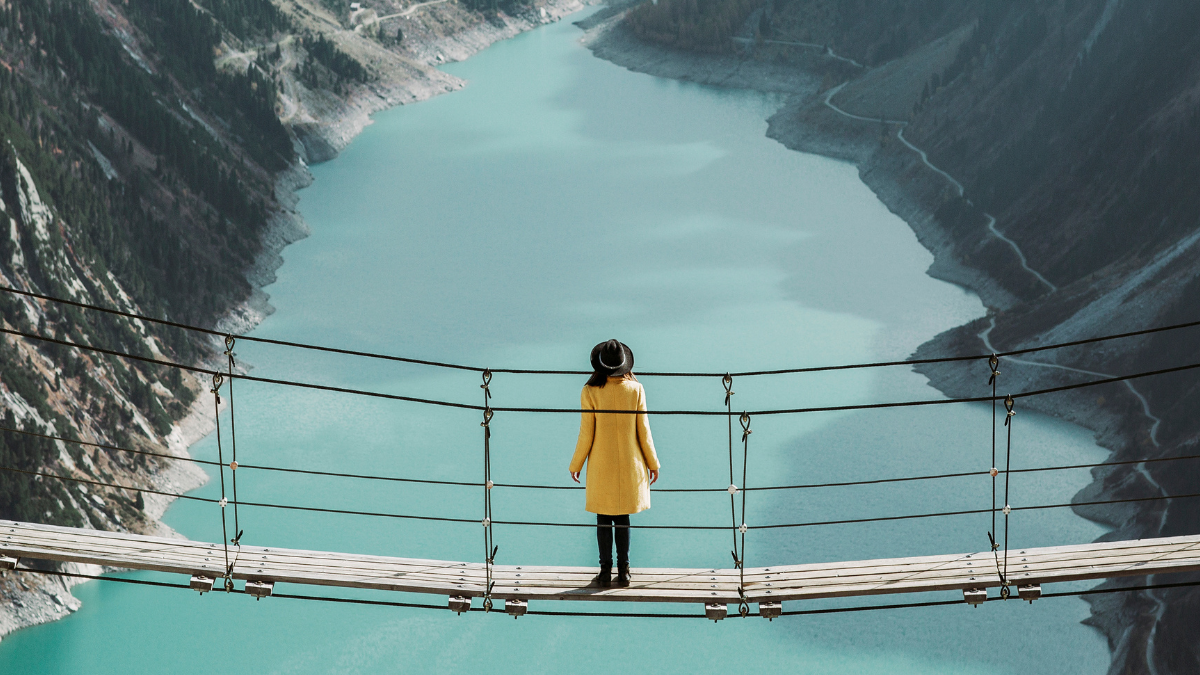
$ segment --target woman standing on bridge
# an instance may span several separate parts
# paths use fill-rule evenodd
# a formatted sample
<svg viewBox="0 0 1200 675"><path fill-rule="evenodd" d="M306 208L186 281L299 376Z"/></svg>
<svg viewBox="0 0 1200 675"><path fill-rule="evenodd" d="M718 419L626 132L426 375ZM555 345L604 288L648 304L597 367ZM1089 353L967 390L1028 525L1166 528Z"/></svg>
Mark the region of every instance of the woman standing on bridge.
<svg viewBox="0 0 1200 675"><path fill-rule="evenodd" d="M577 483L586 460L588 465L586 481L586 510L597 515L597 537L601 570L594 583L602 587L611 586L612 552L615 530L618 570L617 587L629 586L629 515L650 508L650 487L658 478L660 466L654 447L647 415L616 413L607 414L587 411L619 410L642 411L647 410L644 389L632 373L634 358L628 346L614 339L594 346L590 359L594 371L581 393L582 420L577 446L569 468L573 480Z"/></svg>

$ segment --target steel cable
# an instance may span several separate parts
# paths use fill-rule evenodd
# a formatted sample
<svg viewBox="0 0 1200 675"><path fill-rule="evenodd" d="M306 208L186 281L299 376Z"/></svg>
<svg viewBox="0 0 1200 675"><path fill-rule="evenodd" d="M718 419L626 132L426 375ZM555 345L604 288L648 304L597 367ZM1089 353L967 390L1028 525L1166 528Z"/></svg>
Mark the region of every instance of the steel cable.
<svg viewBox="0 0 1200 675"><path fill-rule="evenodd" d="M797 616L932 607L964 604L962 600L952 600L843 607L783 611L780 616ZM163 588L191 590L191 585L111 576L92 575L54 570L42 570L19 566L13 571L17 572ZM449 606L418 603L411 603L330 596L316 596L273 593L270 597L296 600L419 609L448 610ZM1091 589L1041 594L1041 598L1057 598L1195 587L1200 585L1200 581L1181 582ZM705 614L553 611L527 611L526 615L545 616L622 618L673 618L706 619ZM470 611L479 612L486 611L481 608L471 607ZM988 597L987 601L999 601L999 597ZM244 590L234 589L234 593L245 594Z"/></svg>
<svg viewBox="0 0 1200 675"><path fill-rule="evenodd" d="M265 344L429 366L484 373L487 368L323 346L304 343L241 335L243 340ZM989 358L989 354L906 360L737 372L733 376L756 376L824 372L844 370L957 362ZM0 286L0 291L156 324L224 338L226 333L196 326L22 290ZM1200 320L1171 325L1002 352L996 356L1014 356L1183 329L1200 326ZM558 375L590 375L591 371L532 369L503 369L491 368L492 373ZM640 372L638 375L672 377L722 377L723 373L677 372Z"/></svg>
<svg viewBox="0 0 1200 675"><path fill-rule="evenodd" d="M835 520L759 525L749 529L780 529L880 522L982 514L990 513L990 509L970 509L964 510ZM363 511L271 503L241 502L248 507L385 518L478 524L478 519L403 514ZM219 503L219 500L100 481L4 466L0 466L0 470L72 482L77 482L104 487L153 494L205 503ZM1200 492L1185 494L1135 498L1083 501L1066 503L1013 507L1012 511L1036 510L1184 499L1200 497ZM613 525L632 529L665 530L724 531L728 526L682 525ZM511 521L493 520L493 525L594 528L596 524L529 521Z"/></svg>
<svg viewBox="0 0 1200 675"><path fill-rule="evenodd" d="M989 470L834 482L768 486L743 488L744 491L800 490L885 484L944 479L989 476ZM239 464L239 469L243 469L338 478L422 484L473 487L481 487L485 483L462 481L451 481L325 471L299 468ZM27 430L0 426L0 432L10 432L55 441L74 444L106 450L219 467L220 462L98 443L39 433ZM1014 469L1010 473L1028 473L1095 468L1200 459L1200 454L1178 456ZM583 486L493 483L494 488L553 490L585 490ZM657 493L725 493L727 488L655 488L651 490Z"/></svg>
<svg viewBox="0 0 1200 675"><path fill-rule="evenodd" d="M235 377L248 381L280 385L461 409L483 411L483 406L301 382L240 374ZM993 399L988 396L978 397L915 400L894 402L748 411L751 416L866 410L966 403L988 402ZM218 371L80 344L0 327L0 333L53 343L88 351L210 375L218 375ZM1186 371L1200 368L1200 362L1186 365L1160 369L1011 394L1014 399L1032 397L1148 377ZM600 414L639 414L685 416L722 416L728 413L717 410L654 410L644 411L622 410L584 410L575 408L491 407L492 412L576 414L588 412Z"/></svg>

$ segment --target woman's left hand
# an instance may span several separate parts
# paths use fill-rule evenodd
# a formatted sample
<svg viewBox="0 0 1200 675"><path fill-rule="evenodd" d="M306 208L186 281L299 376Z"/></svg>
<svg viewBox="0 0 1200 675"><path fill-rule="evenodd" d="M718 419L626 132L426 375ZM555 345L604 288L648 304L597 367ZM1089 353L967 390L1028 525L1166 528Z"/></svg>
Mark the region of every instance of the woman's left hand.
<svg viewBox="0 0 1200 675"><path fill-rule="evenodd" d="M651 486L658 480L659 476L659 470L649 470L649 482Z"/></svg>
<svg viewBox="0 0 1200 675"><path fill-rule="evenodd" d="M580 483L579 477L581 472L575 472L573 470L570 474L575 483Z"/></svg>

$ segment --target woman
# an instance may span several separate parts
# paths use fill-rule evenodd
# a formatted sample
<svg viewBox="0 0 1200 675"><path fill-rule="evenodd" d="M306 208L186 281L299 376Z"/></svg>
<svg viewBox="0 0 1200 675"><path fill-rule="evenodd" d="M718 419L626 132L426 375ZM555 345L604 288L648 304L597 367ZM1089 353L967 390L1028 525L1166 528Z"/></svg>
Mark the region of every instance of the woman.
<svg viewBox="0 0 1200 675"><path fill-rule="evenodd" d="M593 582L602 587L611 586L612 550L615 530L618 570L617 587L629 586L629 515L650 508L650 485L657 481L660 469L646 414L587 412L609 410L646 411L645 391L632 374L634 358L630 348L615 339L594 346L590 357L593 373L581 393L582 422L576 449L569 468L572 479L577 483L586 459L588 466L586 485L586 510L597 515L597 539L599 550L600 573Z"/></svg>

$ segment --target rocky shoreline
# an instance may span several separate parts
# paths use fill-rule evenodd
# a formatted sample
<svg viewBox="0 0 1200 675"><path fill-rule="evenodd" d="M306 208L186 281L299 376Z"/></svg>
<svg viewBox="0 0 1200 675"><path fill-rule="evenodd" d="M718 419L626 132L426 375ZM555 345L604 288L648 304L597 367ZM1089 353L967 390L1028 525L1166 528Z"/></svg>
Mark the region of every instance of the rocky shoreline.
<svg viewBox="0 0 1200 675"><path fill-rule="evenodd" d="M997 342L995 351L1032 345L1024 334L1010 329L1002 336L991 335L997 317L1022 302L1012 280L1029 276L1007 255L985 268L962 253L997 244L982 221L975 228L950 228L939 219L939 210L959 194L952 180L933 169L896 134L906 123L855 119L836 112L826 103L835 86L855 75L820 53L799 68L755 61L737 57L687 53L638 42L620 23L620 13L585 27L587 43L595 55L637 72L717 86L794 94L768 121L767 135L791 149L855 163L863 181L888 209L904 220L935 258L927 274L977 293L990 315L940 334L919 347L912 359L991 352L987 337ZM1081 390L1022 400L1022 406L1077 424L1094 432L1097 444L1111 452L1109 461L1129 460L1147 449L1147 428L1155 423L1142 396L1132 388L1116 384L1097 390ZM1153 627L1128 616L1130 604L1140 606L1144 614L1162 613L1162 603L1122 601L1115 596L1088 597L1094 613L1086 622L1107 636L1115 661L1146 663L1146 654L1134 653L1153 636ZM1087 362L1087 354L1080 348L1033 360L1010 359L1005 361L1003 375L1005 386L1018 391L1078 382L1082 371L1058 365ZM1076 514L1112 529L1101 540L1143 537L1138 523L1155 516L1132 504L1075 507ZM979 396L987 378L986 365L971 373L957 364L931 364L915 368L948 397ZM1113 499L1139 495L1135 481L1126 481L1115 491L1104 482L1116 470L1107 467L1093 471L1093 482L1074 497L1073 502ZM1105 582L1104 588L1141 583L1134 579ZM1097 327L1089 335L1072 335L1069 339L1110 331Z"/></svg>
<svg viewBox="0 0 1200 675"><path fill-rule="evenodd" d="M1017 301L990 272L971 265L957 253L955 236L938 221L937 208L952 190L945 177L928 169L912 151L896 140L893 128L881 136L879 124L840 116L825 105L829 79L821 82L822 65L814 60L814 71L798 72L796 67L749 61L735 57L679 52L639 42L619 25L620 15L586 28L585 42L597 56L634 71L716 86L796 94L768 120L767 135L790 149L854 163L862 180L889 210L905 221L935 258L926 274L977 293L991 314L1009 309ZM1098 443L1110 450L1130 443L1124 421L1138 406L1132 396L1120 406L1112 406L1097 414L1089 394L1063 394L1029 401L1030 407L1095 431ZM928 358L950 354L978 354L986 351L981 335L992 318L985 317L944 332L919 347L912 358ZM936 364L916 368L949 397L979 396L979 378L965 378L961 368ZM1010 362L1004 378L1014 391L1048 384L1039 366ZM1090 511L1084 517L1108 523L1098 512Z"/></svg>
<svg viewBox="0 0 1200 675"><path fill-rule="evenodd" d="M501 15L466 30L409 48L426 67L404 68L388 73L379 81L357 87L331 105L330 95L315 115L311 109L291 126L297 137L298 160L274 178L275 197L281 208L272 214L262 238L262 250L245 274L252 288L251 295L218 322L216 329L236 336L251 331L274 311L265 288L276 281L275 272L284 262L283 251L287 246L308 236L311 230L298 211L299 191L313 183L309 165L333 159L371 122L370 115L400 105L421 101L465 87L465 82L433 67L446 62L463 60L489 46L581 10L587 3L576 0L551 0L543 6L516 17ZM82 603L70 593L73 587L87 580L49 575L11 575L0 579L0 626L0 638L19 629L63 618L80 608ZM167 452L183 460L190 459L189 448L210 434L216 428L209 397L200 395L167 437ZM148 487L162 492L185 493L207 484L208 474L191 461L173 461L168 467L153 474ZM145 494L144 516L151 525L145 534L184 538L160 520L174 500L160 495ZM62 572L92 575L115 571L92 565L64 564L54 567ZM212 352L217 355L224 347L213 337ZM194 379L192 388L207 391L207 384Z"/></svg>

